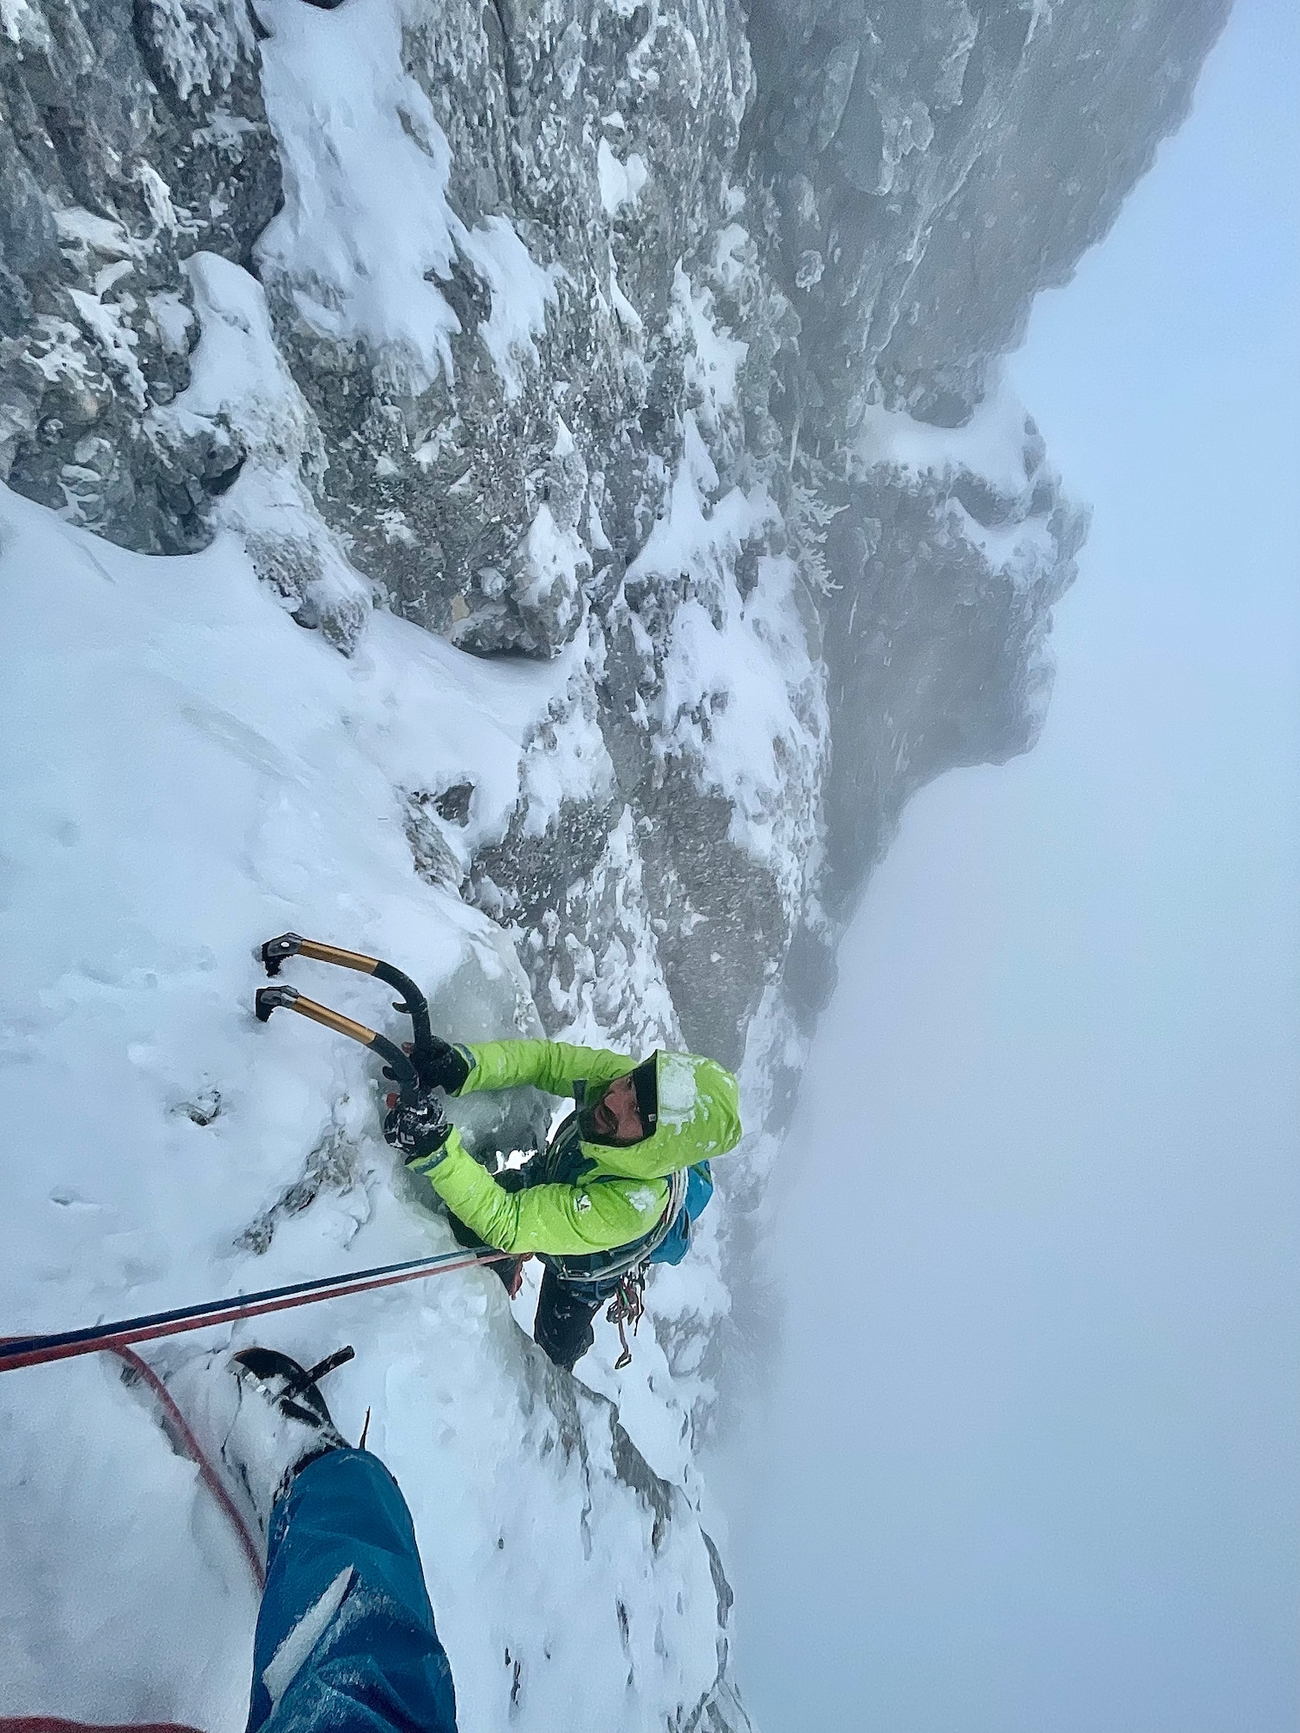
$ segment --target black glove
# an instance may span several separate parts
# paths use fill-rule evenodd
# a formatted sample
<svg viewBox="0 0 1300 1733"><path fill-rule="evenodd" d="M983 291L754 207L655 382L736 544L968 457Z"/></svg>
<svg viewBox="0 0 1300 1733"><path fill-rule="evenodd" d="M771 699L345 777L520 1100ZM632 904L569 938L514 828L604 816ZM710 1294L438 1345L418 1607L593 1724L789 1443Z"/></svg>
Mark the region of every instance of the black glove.
<svg viewBox="0 0 1300 1733"><path fill-rule="evenodd" d="M425 1095L412 1102L396 1105L386 1114L383 1124L384 1139L402 1154L405 1165L436 1166L446 1153L446 1146L452 1127L446 1119L440 1103L430 1095Z"/></svg>
<svg viewBox="0 0 1300 1733"><path fill-rule="evenodd" d="M421 1068L421 1082L424 1088L440 1087L450 1094L457 1094L469 1075L471 1066L462 1053L454 1046L436 1036L432 1036L428 1055Z"/></svg>

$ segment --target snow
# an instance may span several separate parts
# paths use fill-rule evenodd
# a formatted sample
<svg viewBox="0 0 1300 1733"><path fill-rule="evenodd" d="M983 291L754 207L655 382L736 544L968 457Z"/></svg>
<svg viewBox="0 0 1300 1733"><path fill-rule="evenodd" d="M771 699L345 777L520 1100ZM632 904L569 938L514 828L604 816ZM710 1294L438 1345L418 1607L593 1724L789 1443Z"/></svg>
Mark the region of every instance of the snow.
<svg viewBox="0 0 1300 1733"><path fill-rule="evenodd" d="M1026 435L1026 411L1011 386L1003 379L994 383L970 419L958 428L946 428L919 421L902 411L890 411L877 404L867 408L858 435L857 456L865 468L884 463L910 474L952 474L962 467L984 479L1000 492L1017 495L1028 484L1025 457Z"/></svg>
<svg viewBox="0 0 1300 1733"><path fill-rule="evenodd" d="M1000 376L968 421L958 428L938 427L877 405L868 408L859 431L856 458L865 469L884 464L913 477L929 476L952 482L963 472L973 475L1006 499L1024 498L1034 481L1037 461L1032 423L1005 376ZM990 567L1026 588L1053 566L1057 552L1047 517L1017 512L1016 520L990 527L978 522L958 498L948 497L942 508L942 526L979 550Z"/></svg>
<svg viewBox="0 0 1300 1733"><path fill-rule="evenodd" d="M635 207L648 176L648 167L640 153L631 153L623 163L615 156L607 139L601 137L597 152L597 172L602 205L606 213L612 216L626 203Z"/></svg>
<svg viewBox="0 0 1300 1733"><path fill-rule="evenodd" d="M950 527L967 542L980 550L991 569L1005 574L1022 587L1026 587L1052 567L1056 550L1047 521L1042 517L1032 517L1023 522L990 527L979 523L957 499L948 499L944 510Z"/></svg>
<svg viewBox="0 0 1300 1733"><path fill-rule="evenodd" d="M611 254L610 271L610 299L620 322L628 334L635 338L644 331L644 321L619 284L616 268Z"/></svg>
<svg viewBox="0 0 1300 1733"><path fill-rule="evenodd" d="M561 601L557 611L558 633L566 632L577 616L580 606L579 574L590 568L590 556L574 529L559 527L549 504L542 502L535 513L525 544L530 580L519 593L519 600L526 608L536 609L548 603L558 586Z"/></svg>
<svg viewBox="0 0 1300 1733"><path fill-rule="evenodd" d="M191 358L189 387L156 420L161 425L173 423L192 430L198 419L212 420L237 428L247 442L253 467L324 469L323 449L316 421L276 348L264 293L256 279L218 254L199 252L186 262L202 334Z"/></svg>
<svg viewBox="0 0 1300 1733"><path fill-rule="evenodd" d="M480 323L479 332L502 380L508 402L518 400L524 389L523 362L540 363L534 339L545 331L547 307L557 304L556 282L563 274L559 266L544 269L536 265L507 218L493 215L471 231L456 222L453 229L460 251L474 264L491 291L492 307L490 318Z"/></svg>
<svg viewBox="0 0 1300 1733"><path fill-rule="evenodd" d="M189 352L189 334L194 322L194 316L178 294L160 291L150 294L147 298L149 309L162 339L165 350L172 355L187 356Z"/></svg>
<svg viewBox="0 0 1300 1733"><path fill-rule="evenodd" d="M119 222L102 217L79 206L70 206L56 211L53 216L61 244L78 248L90 248L110 258L122 259L138 257L139 245Z"/></svg>
<svg viewBox="0 0 1300 1733"><path fill-rule="evenodd" d="M156 228L175 234L180 226L180 217L172 201L170 187L150 164L141 161L136 170L136 177L142 189Z"/></svg>
<svg viewBox="0 0 1300 1733"><path fill-rule="evenodd" d="M613 789L614 771L599 725L590 672L590 636L584 633L580 644L575 643L565 654L565 664L572 669L563 691L553 699L547 713L530 737L519 773L524 810L523 834L539 837L561 819L565 802L598 800Z"/></svg>
<svg viewBox="0 0 1300 1733"><path fill-rule="evenodd" d="M242 0L147 0L151 34L183 103L196 88L208 94L226 89L241 59L254 58L255 42L248 7Z"/></svg>
<svg viewBox="0 0 1300 1733"><path fill-rule="evenodd" d="M147 401L147 393L143 375L134 354L138 339L136 333L122 321L122 309L114 303L105 303L99 297L76 289L69 289L67 293L88 332L97 343L108 366L122 376L137 406L143 410Z"/></svg>
<svg viewBox="0 0 1300 1733"><path fill-rule="evenodd" d="M544 990L552 1027L566 1040L582 1045L607 1047L636 1056L682 1044L675 1010L664 979L644 881L645 873L631 808L623 808L588 879L569 887L569 896L585 895L594 909L610 911L612 933L597 952L601 939L594 933L582 938L570 930L561 936L558 914L546 909L536 930L518 935L519 942L528 948L534 969L545 958L551 962ZM560 945L572 967L569 981L562 980Z"/></svg>
<svg viewBox="0 0 1300 1733"><path fill-rule="evenodd" d="M469 845L498 836L518 798L524 749L575 665L478 662L385 612L372 612L350 658L293 622L230 532L200 555L146 559L104 542L7 491L0 492L0 615L10 670L0 695L4 796L0 819L0 1108L6 1128L0 1303L7 1333L57 1329L447 1248L448 1229L421 1205L378 1136L375 1069L365 1050L284 1013L263 1028L251 1016L257 941L289 928L392 958L421 978L451 1033L511 1033L528 988L503 934L454 895L417 879L403 829L403 792L473 780ZM309 1362L347 1340L358 1355L329 1381L336 1421L354 1439L371 1407L370 1443L396 1473L412 1507L437 1616L453 1662L464 1730L655 1727L709 1691L718 1667L716 1598L682 1431L694 1377L676 1378L649 1328L639 1338L635 1376L621 1386L603 1348L589 1378L620 1397L624 1419L676 1482L637 1491L608 1404L548 1366L517 1328L493 1275L471 1271L149 1347L163 1371L189 1350L264 1341ZM103 1721L182 1720L216 1733L243 1727L255 1596L244 1558L191 1465L171 1454L150 1410L102 1358L0 1375L3 1654L0 1693L7 1711ZM401 1031L386 994L364 976L298 963L294 982L372 1026ZM715 1304L707 1251L676 1303ZM282 1200L309 1173L325 1174L310 1206L291 1213Z"/></svg>
<svg viewBox="0 0 1300 1733"><path fill-rule="evenodd" d="M694 1067L686 1055L666 1053L660 1057L658 1068L658 1103L659 1119L674 1127L680 1127L694 1117L697 1100L696 1076Z"/></svg>
<svg viewBox="0 0 1300 1733"><path fill-rule="evenodd" d="M51 44L49 28L42 13L31 5L29 0L0 0L0 28L9 39L16 44L28 43L39 51L48 51Z"/></svg>
<svg viewBox="0 0 1300 1733"><path fill-rule="evenodd" d="M277 1705L339 1608L355 1574L353 1566L344 1567L286 1635L262 1673L262 1678L273 1708Z"/></svg>
<svg viewBox="0 0 1300 1733"><path fill-rule="evenodd" d="M448 278L455 256L446 197L450 150L422 89L402 68L400 7L387 0L357 0L332 12L304 6L297 0L263 0L258 15L272 34L261 45L263 95L280 150L286 204L259 240L257 251L264 280L286 279L301 317L321 333L365 340L377 350L394 388L422 391L452 365L449 338L460 323L430 277Z"/></svg>
<svg viewBox="0 0 1300 1733"><path fill-rule="evenodd" d="M737 371L748 353L748 343L733 337L727 329L716 322L713 290L706 287L697 292L679 262L676 267L673 294L682 327L690 335L692 352L686 364L686 379L700 401L699 419L708 431L716 428L723 412L735 403ZM725 266L731 266L731 246L719 255Z"/></svg>
<svg viewBox="0 0 1300 1733"><path fill-rule="evenodd" d="M811 769L825 752L828 731L823 666L813 652L799 598L800 578L788 556L759 556L756 583L747 598L741 595L734 568L744 542L780 515L764 488L735 489L711 503L719 481L692 415L687 415L684 448L665 512L627 573L629 582L646 573L686 577L688 594L675 614L665 663L656 751L684 753L695 767L702 786L724 792L733 803L730 838L773 869L792 916L802 899L804 866L816 832L806 792L819 784Z"/></svg>
<svg viewBox="0 0 1300 1733"><path fill-rule="evenodd" d="M538 265L505 216L493 216L469 231L446 201L451 149L424 90L405 68L401 46L406 9L401 0L357 0L331 11L301 5L301 0L259 0L258 14L271 36L261 45L263 94L280 149L286 205L257 242L262 278L287 293L309 328L369 345L387 386L401 393L419 394L454 370L450 339L462 327L436 283L449 279L459 254L491 291L492 309L478 331L510 401L521 395L524 363L537 361L535 338L544 330L560 269Z"/></svg>

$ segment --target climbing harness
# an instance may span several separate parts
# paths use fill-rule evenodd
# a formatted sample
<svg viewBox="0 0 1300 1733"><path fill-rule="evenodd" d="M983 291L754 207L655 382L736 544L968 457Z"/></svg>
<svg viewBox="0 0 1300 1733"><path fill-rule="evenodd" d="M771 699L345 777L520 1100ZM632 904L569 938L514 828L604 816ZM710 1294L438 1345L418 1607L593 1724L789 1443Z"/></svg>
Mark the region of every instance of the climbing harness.
<svg viewBox="0 0 1300 1733"><path fill-rule="evenodd" d="M632 1362L632 1349L627 1339L626 1326L630 1325L634 1339L645 1311L645 1285L650 1257L667 1236L685 1200L688 1178L686 1170L680 1170L669 1176L669 1196L664 1212L652 1233L631 1246L625 1259L615 1263L607 1273L618 1276L618 1285L605 1314L607 1321L618 1325L621 1350L614 1369L623 1370Z"/></svg>

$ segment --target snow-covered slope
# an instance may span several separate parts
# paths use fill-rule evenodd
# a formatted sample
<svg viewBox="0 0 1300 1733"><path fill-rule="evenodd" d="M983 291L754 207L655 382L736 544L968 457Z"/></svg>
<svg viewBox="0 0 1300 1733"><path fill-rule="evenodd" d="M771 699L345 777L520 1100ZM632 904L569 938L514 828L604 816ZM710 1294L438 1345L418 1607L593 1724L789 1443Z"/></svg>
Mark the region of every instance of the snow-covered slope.
<svg viewBox="0 0 1300 1733"><path fill-rule="evenodd" d="M0 1313L10 1327L44 1329L411 1256L455 1244L378 1138L375 1067L364 1050L298 1020L256 1024L254 941L290 926L398 959L428 984L439 1023L470 1037L536 1031L527 983L502 932L455 895L413 874L401 789L473 780L471 832L514 804L522 739L566 678L565 664L478 663L392 615L377 612L351 660L293 622L229 534L198 556L148 559L105 544L6 492L0 505L0 606L9 661L0 731L5 743L3 977L5 1184ZM725 1662L725 1588L693 1506L682 1394L650 1416L667 1367L652 1338L637 1345L644 1433L661 1480L630 1441L611 1403L551 1368L518 1327L491 1272L466 1272L204 1336L208 1345L268 1338L308 1359L345 1340L358 1358L330 1381L336 1416L354 1438L371 1408L370 1442L398 1476L413 1510L468 1729L696 1726ZM15 1372L2 1378L4 1709L105 1721L180 1719L217 1732L243 1725L255 1600L245 1564L210 1496L106 1359ZM365 978L319 969L307 988L361 1019L396 1027L383 992ZM145 1350L160 1367L193 1350L188 1341Z"/></svg>

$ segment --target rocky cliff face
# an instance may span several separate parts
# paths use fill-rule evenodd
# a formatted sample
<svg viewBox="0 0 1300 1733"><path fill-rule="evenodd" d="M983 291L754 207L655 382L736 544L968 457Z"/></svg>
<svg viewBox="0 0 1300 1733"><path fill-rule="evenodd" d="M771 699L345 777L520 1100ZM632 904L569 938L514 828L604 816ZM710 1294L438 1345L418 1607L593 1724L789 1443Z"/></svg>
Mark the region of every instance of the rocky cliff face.
<svg viewBox="0 0 1300 1733"><path fill-rule="evenodd" d="M823 1000L834 938L909 791L949 765L1005 756L1031 743L1045 692L1044 635L1082 536L1030 420L1002 432L1022 453L991 480L978 453L908 465L871 427L883 411L945 429L970 423L1039 286L1063 282L1180 114L1226 0L1087 6L802 0L797 4L599 0L311 8L298 1L7 0L2 77L1 457L10 486L133 549L181 552L233 524L301 618L352 645L373 596L476 655L552 656L580 637L581 670L530 750L538 757L596 745L586 797L537 823L525 800L506 834L458 873L466 893L519 933L544 1021L558 1028L589 1002L612 1038L683 1038L736 1064L761 997L788 975L788 1002L808 1014ZM277 347L301 397L293 426L276 425L230 379L195 402L189 356L215 309L191 260L208 251L240 264L264 284ZM419 811L426 856L448 825L433 790ZM633 951L640 979L619 991L620 957Z"/></svg>
<svg viewBox="0 0 1300 1733"><path fill-rule="evenodd" d="M999 375L1038 288L1064 282L1183 111L1228 0L683 0L351 0L332 10L286 0L0 0L0 479L70 523L141 553L188 553L231 535L299 623L364 659L379 606L494 664L503 706L512 662L551 663L556 675L517 752L517 794L489 798L472 753L410 749L397 798L414 874L504 927L524 968L516 1025L638 1049L681 1042L744 1069L754 1141L723 1179L733 1257L833 973L834 945L910 793L949 766L1004 758L1033 744L1051 685L1046 636L1084 533L1029 417ZM652 1309L689 1418L708 1400L704 1338L721 1339L727 1297L662 1280ZM683 1725L727 1725L725 1674Z"/></svg>

